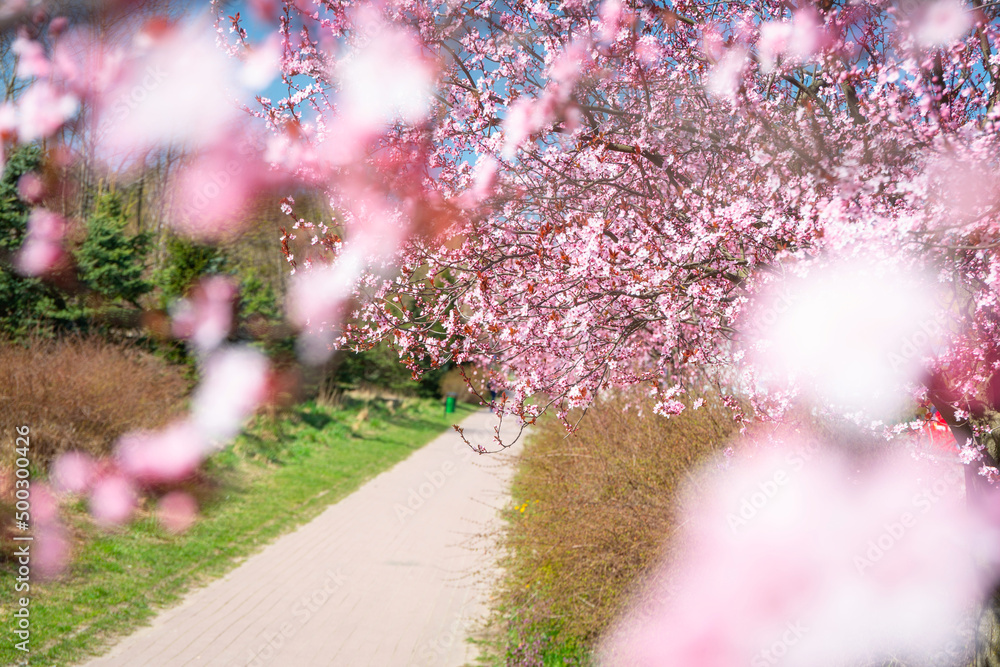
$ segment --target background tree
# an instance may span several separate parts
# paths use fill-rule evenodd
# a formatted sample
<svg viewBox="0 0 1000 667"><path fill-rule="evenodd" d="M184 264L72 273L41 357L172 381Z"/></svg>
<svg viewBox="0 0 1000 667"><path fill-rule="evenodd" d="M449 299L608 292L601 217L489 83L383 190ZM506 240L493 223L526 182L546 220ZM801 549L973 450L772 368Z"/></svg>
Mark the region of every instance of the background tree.
<svg viewBox="0 0 1000 667"><path fill-rule="evenodd" d="M131 234L126 231L127 223L120 195L114 192L108 192L98 197L95 208L86 225L86 236L75 254L81 280L96 293L111 301L123 300L140 309L139 299L153 289L153 285L146 277L146 264L151 235L143 232Z"/></svg>
<svg viewBox="0 0 1000 667"><path fill-rule="evenodd" d="M158 271L155 279L161 290L163 305L174 299L184 296L192 285L203 276L224 273L227 268L227 262L221 251L215 246L198 243L176 235L168 235L165 244L165 255L162 266Z"/></svg>
<svg viewBox="0 0 1000 667"><path fill-rule="evenodd" d="M31 205L22 199L18 189L18 181L26 174L36 173L42 163L42 153L37 147L29 146L17 151L9 157L0 180L0 254L4 261L0 265L0 332L6 337L20 337L31 331L52 333L55 329L80 325L82 313L74 307L67 293L39 278L22 275L16 269L14 259L25 241Z"/></svg>

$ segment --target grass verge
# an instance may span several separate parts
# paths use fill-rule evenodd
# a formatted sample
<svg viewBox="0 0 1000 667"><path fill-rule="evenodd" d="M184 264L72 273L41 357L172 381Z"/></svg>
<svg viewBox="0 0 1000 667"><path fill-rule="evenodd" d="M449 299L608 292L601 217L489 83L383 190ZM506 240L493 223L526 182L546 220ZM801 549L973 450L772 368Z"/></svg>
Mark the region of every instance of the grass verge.
<svg viewBox="0 0 1000 667"><path fill-rule="evenodd" d="M142 512L132 524L112 532L98 528L90 521L82 502L67 508L66 516L76 544L72 566L59 580L31 585L31 665L72 665L100 652L152 617L158 609L175 602L189 589L224 574L268 542L317 516L324 509L407 456L474 410L460 405L456 414L444 416L440 401L408 399L399 407L380 403L350 404L328 409L312 403L298 406L281 419L259 419L250 431L208 462L201 520L184 535L173 535L163 530L149 511ZM7 640L0 647L0 664L14 664L23 657ZM13 588L15 563L0 562L1 578ZM8 619L14 595L2 595L3 617Z"/></svg>

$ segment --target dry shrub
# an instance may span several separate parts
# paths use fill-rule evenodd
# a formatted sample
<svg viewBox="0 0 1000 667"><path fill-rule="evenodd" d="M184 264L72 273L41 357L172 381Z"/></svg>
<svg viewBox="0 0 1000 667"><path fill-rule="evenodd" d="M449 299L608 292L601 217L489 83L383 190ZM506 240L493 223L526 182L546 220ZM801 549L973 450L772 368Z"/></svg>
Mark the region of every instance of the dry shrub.
<svg viewBox="0 0 1000 667"><path fill-rule="evenodd" d="M182 411L189 387L181 372L163 360L133 346L111 343L96 337L73 337L59 340L32 339L25 344L0 344L0 433L12 444L15 426L27 425L30 429L31 460L36 469L45 470L55 456L64 451L78 449L97 455L107 454L116 439L129 430L160 427Z"/></svg>
<svg viewBox="0 0 1000 667"><path fill-rule="evenodd" d="M668 419L655 416L647 403L639 415L635 407L626 411L623 399L607 400L589 409L576 433L570 437L555 419L542 420L527 445L514 482L514 507L506 541L509 557L503 605L516 626L557 630L562 637L591 646L628 602L644 574L664 556L664 545L677 526L677 505L693 467L726 444L736 429L731 414L719 402L708 398L702 407Z"/></svg>

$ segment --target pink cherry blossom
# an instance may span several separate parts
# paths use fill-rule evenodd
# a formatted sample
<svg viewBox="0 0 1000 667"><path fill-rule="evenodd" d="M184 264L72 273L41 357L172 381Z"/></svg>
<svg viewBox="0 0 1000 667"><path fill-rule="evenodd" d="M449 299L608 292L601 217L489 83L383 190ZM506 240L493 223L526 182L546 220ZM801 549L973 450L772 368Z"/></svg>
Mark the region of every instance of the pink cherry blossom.
<svg viewBox="0 0 1000 667"><path fill-rule="evenodd" d="M822 403L834 404L888 419L904 408L908 388L919 384L925 371L924 361L935 343L942 344L942 315L937 309L933 290L925 286L934 284L918 275L901 274L897 268L869 259L811 271L807 278L780 285L748 320L762 324L751 354L763 372L760 377L791 378Z"/></svg>
<svg viewBox="0 0 1000 667"><path fill-rule="evenodd" d="M23 275L32 276L42 276L54 270L65 259L65 254L60 244L46 240L28 240L21 249L18 255L17 268Z"/></svg>
<svg viewBox="0 0 1000 667"><path fill-rule="evenodd" d="M360 256L353 254L347 257L341 257L336 265L319 267L294 277L289 289L287 300L288 315L291 322L303 330L300 340L300 354L310 363L318 363L331 355L336 330L345 313L346 307L364 267Z"/></svg>
<svg viewBox="0 0 1000 667"><path fill-rule="evenodd" d="M40 203L46 192L46 187L44 181L37 173L31 172L23 175L18 179L17 187L19 196L27 202L34 204Z"/></svg>
<svg viewBox="0 0 1000 667"><path fill-rule="evenodd" d="M135 432L123 436L116 445L116 458L121 470L135 480L144 483L154 483L178 481L189 477L201 463L206 454L208 447L205 437L196 425L188 421L179 421L157 432Z"/></svg>
<svg viewBox="0 0 1000 667"><path fill-rule="evenodd" d="M216 446L225 444L241 430L245 422L257 409L267 397L269 366L267 359L263 354L249 347L228 347L216 351L206 362L202 381L196 389L192 398L191 425L202 438ZM181 461L187 461L186 456L181 456Z"/></svg>
<svg viewBox="0 0 1000 667"><path fill-rule="evenodd" d="M72 94L59 91L56 87L46 81L39 81L32 85L17 102L17 128L19 140L27 142L48 137L76 114L80 101Z"/></svg>
<svg viewBox="0 0 1000 667"><path fill-rule="evenodd" d="M741 48L733 48L727 52L713 68L706 86L707 91L714 96L729 100L734 100L739 90L745 68L747 64L747 52Z"/></svg>
<svg viewBox="0 0 1000 667"><path fill-rule="evenodd" d="M50 475L53 485L57 491L79 494L85 492L89 487L96 474L96 467L92 457L82 452L74 451L60 454L53 463Z"/></svg>
<svg viewBox="0 0 1000 667"><path fill-rule="evenodd" d="M35 20L44 39L22 42L26 68L41 75L0 112L0 136L6 145L39 139L51 148L52 173L75 173L58 130L66 126L96 136L96 153L128 167L151 150L179 140L190 153L162 199L163 214L174 228L202 240L224 240L244 229L252 205L271 205L290 218L275 237L295 276L287 302L304 362L322 363L333 347L391 342L415 372L430 362L489 366L507 399L498 410L529 423L547 409L568 423L569 412L621 388L649 392L661 414L677 414L698 397L693 388L713 386L744 428L837 403L856 421L904 419L882 427L895 444L911 429L914 406L935 407L966 448L934 456L963 456L975 505L998 468L983 445L982 418L1000 406L1000 209L996 204L1000 115L993 92L1000 28L989 2L978 10L958 3L823 3L631 3L570 0L557 12L544 3L452 3L429 9L413 3L259 2L249 5L259 25L250 30L217 1L215 33L198 22L155 20L114 44L82 26L47 32L27 3L2 9ZM774 544L750 540L754 583L745 606L723 612L721 625L700 605L723 597L708 576L704 601L691 596L693 613L676 621L704 644L678 643L687 664L747 663L745 640L768 644L783 604L816 613L821 627L840 630L836 657L876 646L864 630L846 643L855 628L831 611L824 617L788 584L789 577L828 602L828 562L810 546L776 532L787 545L787 578L766 567ZM231 437L266 394L268 366L260 357L222 363L247 352L222 346L207 354L190 421L216 447ZM899 588L875 570L865 570L872 587L847 585L850 605L886 590L885 617L895 618L903 579L965 583L943 578L919 554L894 570ZM803 501L803 513L870 528L854 501L819 480L843 514ZM30 235L20 260L35 273L59 266L54 243L35 244ZM867 487L884 477L857 473L858 488L882 519L889 504ZM813 543L850 541L858 537L838 524L825 533L803 530ZM795 660L823 657L831 634L817 633ZM804 300L760 307L800 281ZM315 215L287 196L309 189ZM912 630L874 625L885 638L898 640ZM129 474L107 463L97 480ZM261 90L274 65L281 82ZM211 318L193 317L190 335ZM823 267L856 266L845 275ZM932 302L942 317L923 315Z"/></svg>
<svg viewBox="0 0 1000 667"><path fill-rule="evenodd" d="M17 69L18 76L28 79L36 77L48 77L51 70L51 65L41 44L20 35L11 45L11 49L18 58Z"/></svg>
<svg viewBox="0 0 1000 667"><path fill-rule="evenodd" d="M791 22L768 21L760 26L760 36L757 43L759 60L763 72L771 72L779 56L787 55L797 64L802 64L818 50L824 39L822 27L815 12L810 9L797 11Z"/></svg>
<svg viewBox="0 0 1000 667"><path fill-rule="evenodd" d="M935 47L948 45L962 36L972 26L972 19L965 5L958 0L937 0L926 7L916 28L915 35L918 43L925 47Z"/></svg>
<svg viewBox="0 0 1000 667"><path fill-rule="evenodd" d="M247 55L239 72L239 81L246 89L254 91L262 91L280 74L281 48L281 43L279 35L271 35L268 39L251 50Z"/></svg>
<svg viewBox="0 0 1000 667"><path fill-rule="evenodd" d="M17 266L19 271L25 275L36 276L47 274L57 268L65 257L65 252L62 244L66 231L66 221L59 215L45 209L38 208L33 210L28 220L27 237L17 256Z"/></svg>
<svg viewBox="0 0 1000 667"><path fill-rule="evenodd" d="M31 508L31 513L32 517L37 524L48 524L52 523L58 519L58 501L50 486L43 482L33 483L30 490Z"/></svg>
<svg viewBox="0 0 1000 667"><path fill-rule="evenodd" d="M513 158L517 150L530 136L534 132L541 128L544 122L544 117L539 113L537 100L522 97L512 104L508 110L504 123L504 135L503 156L507 159Z"/></svg>
<svg viewBox="0 0 1000 667"><path fill-rule="evenodd" d="M759 59L762 71L767 72L772 71L779 56L786 51L793 32L793 25L788 22L769 21L760 26L760 36L757 43Z"/></svg>
<svg viewBox="0 0 1000 667"><path fill-rule="evenodd" d="M172 491L161 498L157 503L156 514L158 520L167 531L174 533L182 533L189 529L196 521L198 512L198 505L196 500L188 493L181 491Z"/></svg>
<svg viewBox="0 0 1000 667"><path fill-rule="evenodd" d="M58 502L47 484L43 482L34 482L31 488L31 514L33 525L33 547L31 551L31 560L33 571L43 580L54 578L64 570L69 560L69 544L65 528L60 520Z"/></svg>
<svg viewBox="0 0 1000 667"><path fill-rule="evenodd" d="M12 103L3 103L0 107L0 140L4 141L8 141L16 136L17 128L17 109Z"/></svg>
<svg viewBox="0 0 1000 667"><path fill-rule="evenodd" d="M203 241L217 241L231 237L243 229L247 222L246 217L254 201L268 191L286 182L284 172L275 169L263 159L262 149L253 136L236 134L219 137L217 142L205 147L190 163L184 166L168 186L165 201L171 225L187 236Z"/></svg>
<svg viewBox="0 0 1000 667"><path fill-rule="evenodd" d="M919 661L944 649L956 636L970 606L990 585L971 568L955 565L988 555L997 543L997 527L986 516L970 515L962 501L962 474L956 465L918 465L906 456L893 456L871 468L840 457L818 442L792 439L775 450L756 448L735 465L704 471L697 498L691 498L678 542L681 552L637 600L637 605L604 646L601 665L703 665L766 664L777 655L783 664L804 666L854 664L884 655ZM991 578L998 573L995 552L988 560Z"/></svg>
<svg viewBox="0 0 1000 667"><path fill-rule="evenodd" d="M138 496L133 483L123 476L118 474L114 474L103 477L92 486L89 499L90 512L99 525L109 526L123 523L131 516L136 506Z"/></svg>
<svg viewBox="0 0 1000 667"><path fill-rule="evenodd" d="M172 306L172 329L174 336L191 341L198 350L204 353L212 350L219 346L231 332L234 324L234 312L237 287L230 278L223 276L212 276L203 279L188 298L182 299Z"/></svg>
<svg viewBox="0 0 1000 667"><path fill-rule="evenodd" d="M368 42L360 46L338 64L335 74L341 85L342 107L341 116L347 126L363 133L380 129L384 124L397 120L407 123L415 123L424 119L429 112L435 77L435 70L432 60L423 51L420 42L408 31L387 26L377 26Z"/></svg>
<svg viewBox="0 0 1000 667"><path fill-rule="evenodd" d="M472 197L473 201L479 202L493 194L498 180L499 165L495 158L486 156L477 161L474 172L472 191Z"/></svg>
<svg viewBox="0 0 1000 667"><path fill-rule="evenodd" d="M70 544L66 529L61 523L53 522L36 527L32 559L33 571L43 580L56 578L60 574L65 571L70 559Z"/></svg>
<svg viewBox="0 0 1000 667"><path fill-rule="evenodd" d="M604 0L600 6L598 17L600 25L599 41L604 42L610 42L614 40L620 29L625 15L625 11L620 0Z"/></svg>
<svg viewBox="0 0 1000 667"><path fill-rule="evenodd" d="M231 84L236 78L236 64L215 46L210 28L202 22L191 21L185 24L149 27L136 35L131 57L125 61L123 72L99 97L96 128L102 138L101 147L109 158L120 159L136 152L141 153L155 146L181 142L197 148L216 140L221 133L229 131L240 119L237 102L242 92Z"/></svg>

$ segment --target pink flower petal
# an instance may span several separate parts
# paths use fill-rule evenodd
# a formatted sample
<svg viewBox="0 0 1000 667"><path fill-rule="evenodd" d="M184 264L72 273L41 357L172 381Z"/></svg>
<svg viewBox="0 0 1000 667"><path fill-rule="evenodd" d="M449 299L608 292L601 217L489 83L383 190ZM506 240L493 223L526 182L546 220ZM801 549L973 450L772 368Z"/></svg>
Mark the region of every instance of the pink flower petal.
<svg viewBox="0 0 1000 667"><path fill-rule="evenodd" d="M18 134L21 141L27 142L49 137L67 121L75 115L79 106L79 101L74 95L59 91L46 80L37 81L28 88L17 102L18 114Z"/></svg>
<svg viewBox="0 0 1000 667"><path fill-rule="evenodd" d="M119 475L113 475L99 480L92 489L89 501L90 512L98 524L107 526L120 524L129 519L135 509L137 501L137 494L134 486L128 479Z"/></svg>
<svg viewBox="0 0 1000 667"><path fill-rule="evenodd" d="M172 328L174 336L191 341L199 350L206 352L216 348L231 332L234 321L234 302L237 292L236 286L231 279L223 276L212 276L202 280L189 298L180 301L174 305Z"/></svg>
<svg viewBox="0 0 1000 667"><path fill-rule="evenodd" d="M122 470L141 482L152 483L178 481L191 475L203 459L207 448L204 438L199 431L191 422L180 421L159 432L140 432L127 435L120 440L116 448L116 455Z"/></svg>
<svg viewBox="0 0 1000 667"><path fill-rule="evenodd" d="M65 528L59 522L53 522L36 528L34 536L34 548L32 552L32 561L33 571L38 574L41 579L51 579L62 573L69 563L70 545Z"/></svg>
<svg viewBox="0 0 1000 667"><path fill-rule="evenodd" d="M162 497L157 504L156 515L162 526L168 531L174 533L182 533L192 526L197 519L198 507L197 501L188 493L180 491L173 491Z"/></svg>
<svg viewBox="0 0 1000 667"><path fill-rule="evenodd" d="M922 19L916 27L916 38L918 43L925 47L934 47L945 46L960 38L972 25L972 19L964 4L958 0L940 0L928 6L924 11Z"/></svg>
<svg viewBox="0 0 1000 667"><path fill-rule="evenodd" d="M251 416L266 398L269 386L269 362L263 354L249 347L233 347L217 351L207 362L202 382L195 391L192 401L192 415L193 425L202 436L216 445L223 444L238 434L246 420Z"/></svg>
<svg viewBox="0 0 1000 667"><path fill-rule="evenodd" d="M87 490L96 471L94 462L90 456L84 453L75 451L62 454L54 461L50 475L57 490L62 492L75 493L82 493Z"/></svg>

